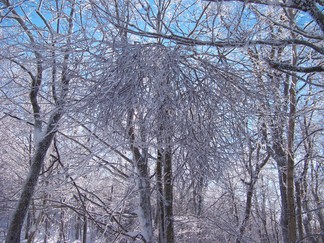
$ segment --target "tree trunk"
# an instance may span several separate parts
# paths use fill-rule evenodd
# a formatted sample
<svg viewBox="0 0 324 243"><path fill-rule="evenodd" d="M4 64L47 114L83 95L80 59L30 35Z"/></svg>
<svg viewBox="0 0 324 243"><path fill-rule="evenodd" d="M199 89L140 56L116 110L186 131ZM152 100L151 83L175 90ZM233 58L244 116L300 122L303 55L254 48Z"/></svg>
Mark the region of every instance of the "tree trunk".
<svg viewBox="0 0 324 243"><path fill-rule="evenodd" d="M235 189L233 188L231 180L228 178L227 177L229 184L229 191L231 202L230 206L231 205L229 213L233 215L234 222L236 227L239 227L239 216L238 212L237 203L235 201L235 195L234 191Z"/></svg>
<svg viewBox="0 0 324 243"><path fill-rule="evenodd" d="M26 223L25 236L26 241L29 237L29 233L31 226L31 214L30 210L28 210L27 215Z"/></svg>
<svg viewBox="0 0 324 243"><path fill-rule="evenodd" d="M307 120L305 116L303 120L305 137L304 146L306 154L305 153L304 160L304 164L300 179L299 185L301 204L302 209L304 212L302 219L303 227L304 225L305 234L305 238L308 242L315 243L317 242L316 238L312 236L312 228L311 224L312 218L312 214L309 208L308 201L309 203L309 193L308 186L310 185L314 185L313 176L311 176L311 182L307 182L307 178L309 167L310 162L311 164L311 159L313 156L313 143L311 135L309 133L310 124ZM296 185L296 189L297 191L297 187Z"/></svg>
<svg viewBox="0 0 324 243"><path fill-rule="evenodd" d="M76 215L75 224L75 234L74 239L76 240L80 240L81 232L81 220L79 215Z"/></svg>
<svg viewBox="0 0 324 243"><path fill-rule="evenodd" d="M44 222L45 226L43 227L45 228L44 231L44 238L43 243L47 243L48 241L49 224L49 221L46 214L44 215L45 219Z"/></svg>
<svg viewBox="0 0 324 243"><path fill-rule="evenodd" d="M57 243L64 242L65 242L65 227L64 220L65 214L63 209L62 207L60 214L60 225L59 234L59 238L57 242Z"/></svg>
<svg viewBox="0 0 324 243"><path fill-rule="evenodd" d="M164 177L164 186L165 208L165 222L166 238L166 242L169 243L173 243L174 241L173 217L173 182L172 161L172 154L171 147L168 146L165 151L165 156Z"/></svg>
<svg viewBox="0 0 324 243"><path fill-rule="evenodd" d="M295 182L296 198L296 205L297 221L298 235L298 239L299 241L303 239L303 232L302 215L302 210L301 201L302 195L300 186L300 182L298 181Z"/></svg>
<svg viewBox="0 0 324 243"><path fill-rule="evenodd" d="M199 175L197 181L198 182L193 182L193 207L195 215L198 217L201 215L203 204L203 194L202 196L204 184L204 179L202 175Z"/></svg>
<svg viewBox="0 0 324 243"><path fill-rule="evenodd" d="M157 196L157 205L156 220L156 224L158 228L158 243L165 243L165 239L164 220L164 202L162 176L162 154L160 150L158 150L158 154L156 168L156 176Z"/></svg>
<svg viewBox="0 0 324 243"><path fill-rule="evenodd" d="M147 159L145 158L139 158L141 159L135 161L137 161L137 174L138 172L137 179L136 178L139 194L139 210L138 214L142 231L142 234L145 239L147 243L153 242L153 236L152 217L151 213L150 190L150 186L148 172L147 163Z"/></svg>
<svg viewBox="0 0 324 243"><path fill-rule="evenodd" d="M295 205L295 201L294 194L295 196L294 179L294 150L295 130L296 108L296 89L297 79L295 76L291 76L291 83L289 91L289 110L288 129L287 148L288 146L287 171L287 179L286 183L287 187L288 224L288 232L289 242L296 242L297 238L296 222ZM297 60L297 50L295 44L292 47L292 57L293 55L292 64L296 66Z"/></svg>
<svg viewBox="0 0 324 243"><path fill-rule="evenodd" d="M308 184L306 181L306 175L308 168L308 157L306 157L305 160L304 169L303 174L301 187L301 191L303 195L302 206L303 211L306 212L303 218L303 223L305 231L305 236L308 240L310 242L315 243L317 242L315 238L311 236L312 234L312 228L311 223L312 219L312 215L309 208L308 201L309 201L308 196Z"/></svg>
<svg viewBox="0 0 324 243"><path fill-rule="evenodd" d="M246 227L250 217L250 214L252 206L252 200L254 188L254 183L250 182L248 186L248 190L246 196L246 203L245 208L244 217L239 229L239 235L236 240L236 243L240 243L244 234Z"/></svg>
<svg viewBox="0 0 324 243"><path fill-rule="evenodd" d="M294 161L292 158L288 158L287 175L287 182L286 180L287 188L287 200L288 220L288 234L289 242L296 242L296 221L294 192L295 192L294 185ZM291 157L291 155L288 156Z"/></svg>
<svg viewBox="0 0 324 243"><path fill-rule="evenodd" d="M282 134L281 129L277 128L276 127L274 133L275 137L275 140L273 146L274 154L275 154L274 158L277 164L278 172L279 186L280 190L281 210L280 225L282 233L282 242L285 243L289 243L288 238L288 220L287 201L286 174L286 170L287 166L286 155L283 149Z"/></svg>
<svg viewBox="0 0 324 243"><path fill-rule="evenodd" d="M44 162L46 154L51 143L53 139L54 133L51 128L46 130L50 132L38 143L38 144L34 155L32 159L32 163L29 174L22 190L22 192L16 208L11 219L9 228L6 239L5 243L20 243L20 236L25 217L27 213L28 209L30 203L36 187L42 166Z"/></svg>
<svg viewBox="0 0 324 243"><path fill-rule="evenodd" d="M82 243L86 243L87 241L87 220L86 216L84 216L83 225L83 230L82 239Z"/></svg>
<svg viewBox="0 0 324 243"><path fill-rule="evenodd" d="M258 180L261 169L265 166L268 161L271 155L267 155L265 159L260 164L258 163L256 164L255 169L252 167L250 167L250 182L246 184L248 187L246 195L246 199L244 216L241 224L239 228L239 234L236 240L236 243L240 243L242 239L247 225L251 214L252 204L252 200L254 193L254 187ZM252 163L251 164L252 157L252 150L250 153L250 166Z"/></svg>
<svg viewBox="0 0 324 243"><path fill-rule="evenodd" d="M318 175L318 173L317 168L315 172L313 168L313 173L315 173L313 180L316 179L316 180L314 187L312 189L312 194L317 207L316 213L316 217L317 216L320 228L320 232L324 233L324 221L322 209L322 203L323 203L318 194L318 182L317 180L319 180ZM320 235L322 242L324 242L324 235L322 234Z"/></svg>
<svg viewBox="0 0 324 243"><path fill-rule="evenodd" d="M44 60L42 54L43 50L37 48L41 45L36 44L35 37L26 22L24 18L20 17L19 13L10 5L9 1L2 1L7 7L11 9L10 12L14 15L13 19L20 25L22 31L27 35L32 48L31 51L34 55L35 59L36 68L34 76L31 72L27 72L31 79L31 88L29 93L29 97L33 112L34 120L35 143L36 147L33 157L32 157L30 170L24 185L16 207L13 213L5 243L16 243L20 242L20 237L23 224L31 201L36 188L42 167L47 153L57 129L58 124L63 114L63 110L65 103L65 99L68 92L70 78L68 76L68 64L70 52L71 37L73 28L74 2L72 5L70 13L68 16L68 29L66 45L67 47L64 52L62 67L61 88L60 96L53 95L56 105L52 113L47 122L47 126L44 131L42 128L44 122L42 117L40 104L38 103L39 92L43 79L43 73L44 69L43 64Z"/></svg>
<svg viewBox="0 0 324 243"><path fill-rule="evenodd" d="M281 208L281 212L280 223L282 234L282 242L285 243L289 243L288 238L288 226L287 207L287 196L285 183L286 181L286 176L285 167L280 165L278 165L278 169L279 185L280 190Z"/></svg>
<svg viewBox="0 0 324 243"><path fill-rule="evenodd" d="M148 152L146 148L143 148L141 154L140 148L136 146L135 137L135 133L133 123L134 113L134 109L130 109L128 116L128 133L130 141L130 146L133 156L134 165L136 174L136 180L137 188L139 192L139 207L137 211L141 229L141 233L145 241L145 242L149 243L153 242L153 237L152 214L150 198L151 191L150 193L150 180L148 172Z"/></svg>

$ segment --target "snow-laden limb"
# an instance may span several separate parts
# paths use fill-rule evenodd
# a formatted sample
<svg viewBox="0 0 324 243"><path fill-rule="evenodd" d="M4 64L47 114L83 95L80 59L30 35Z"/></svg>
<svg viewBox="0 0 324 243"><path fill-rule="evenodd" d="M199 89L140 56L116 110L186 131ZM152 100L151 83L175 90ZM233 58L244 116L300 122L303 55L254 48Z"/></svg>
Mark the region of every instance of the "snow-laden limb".
<svg viewBox="0 0 324 243"><path fill-rule="evenodd" d="M324 48L313 43L309 41L294 38L274 40L253 40L243 41L239 40L233 41L215 41L201 40L188 37L181 36L173 34L172 35L159 33L149 32L145 31L128 29L127 31L135 35L143 36L151 38L161 38L169 40L174 41L179 44L183 45L194 46L208 46L224 48L233 47L237 47L237 48L249 46L262 46L285 47L289 45L298 45L308 47L312 49L316 52L322 55L324 54ZM307 73L316 72L323 72L324 68L323 65L306 67L294 66L277 62L269 61L270 65L277 69Z"/></svg>
<svg viewBox="0 0 324 243"><path fill-rule="evenodd" d="M281 0L247 0L249 1L243 0L206 0L204 1L215 2L238 2L247 3L260 4L272 6L279 6L285 8L290 8L295 9L309 13L310 15L316 22L320 27L322 31L323 33L324 31L324 15L320 9L316 6L316 3L321 4L319 5L323 6L323 1L319 0L316 1L312 0L289 0L285 1Z"/></svg>
<svg viewBox="0 0 324 243"><path fill-rule="evenodd" d="M269 46L278 46L278 47L282 46L293 45L293 44L302 45L309 47L322 54L324 54L324 48L316 45L310 42L298 39L292 39L270 40L237 40L233 41L233 40L218 41L200 40L201 39L187 37L174 34L165 34L139 30L127 29L128 32L135 35L152 38L156 39L161 38L168 40L174 41L179 44L191 46L209 46L225 48L232 47L240 47L260 45Z"/></svg>
<svg viewBox="0 0 324 243"><path fill-rule="evenodd" d="M205 0L203 1L214 2L239 2L246 3L261 4L265 5L278 6L288 8L300 9L301 8L301 4L309 2L310 0L303 1L299 0L258 0Z"/></svg>
<svg viewBox="0 0 324 243"><path fill-rule="evenodd" d="M276 61L267 60L271 67L272 67L276 69L289 71L307 73L320 72L324 72L324 67L323 65L307 67L296 66L285 63L275 62Z"/></svg>

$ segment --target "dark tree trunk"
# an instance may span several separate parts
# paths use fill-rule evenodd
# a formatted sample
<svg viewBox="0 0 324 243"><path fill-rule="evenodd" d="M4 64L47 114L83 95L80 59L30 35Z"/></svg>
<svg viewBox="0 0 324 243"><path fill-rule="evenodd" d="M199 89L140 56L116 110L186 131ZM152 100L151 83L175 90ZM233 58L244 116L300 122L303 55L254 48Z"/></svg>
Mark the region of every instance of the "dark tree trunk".
<svg viewBox="0 0 324 243"><path fill-rule="evenodd" d="M322 205L323 201L320 198L318 194L318 182L315 182L315 188L313 188L312 192L317 208L316 212L316 216L317 216L320 228L321 235L320 238L323 243L324 241L324 234L323 236L324 228L324 221L322 209ZM316 177L315 175L316 180L319 180L318 175L318 171L316 171Z"/></svg>
<svg viewBox="0 0 324 243"><path fill-rule="evenodd" d="M5 243L20 243L20 236L25 217L28 211L29 206L36 187L42 166L44 162L47 151L53 139L54 133L50 131L38 144L34 155L32 159L32 163L29 174L22 190L22 192L16 208L13 214L10 224Z"/></svg>
<svg viewBox="0 0 324 243"><path fill-rule="evenodd" d="M87 241L87 220L86 216L84 216L83 225L83 230L82 239L82 243L86 243Z"/></svg>
<svg viewBox="0 0 324 243"><path fill-rule="evenodd" d="M64 218L65 214L63 209L61 209L60 216L60 223L59 238L57 242L57 243L64 242L65 242L65 229Z"/></svg>
<svg viewBox="0 0 324 243"><path fill-rule="evenodd" d="M240 243L242 239L250 217L252 208L252 200L254 193L254 187L259 177L259 173L260 173L262 168L265 166L268 161L271 155L267 155L265 159L259 164L258 162L255 167L256 168L250 167L250 181L251 182L247 183L247 188L246 199L244 216L241 224L239 228L239 234L236 240L236 243ZM250 151L250 162L249 164L251 165L252 156L253 151ZM259 155L258 158L259 160Z"/></svg>
<svg viewBox="0 0 324 243"><path fill-rule="evenodd" d="M62 76L60 82L61 88L59 97L53 94L53 98L55 102L55 107L47 122L47 126L43 131L43 121L40 104L38 103L39 92L43 79L43 70L44 72L43 62L42 49L36 49L41 45L34 39L38 37L35 34L35 37L26 22L10 4L9 1L2 1L10 10L13 15L13 19L18 23L22 31L27 35L32 48L31 51L34 55L35 61L35 74L33 74L29 71L27 71L28 74L31 79L31 88L29 93L29 97L33 112L34 120L35 142L36 148L32 158L30 170L24 185L19 199L10 222L9 228L5 242L8 243L19 243L23 224L36 187L37 185L41 170L43 166L47 152L52 142L54 136L57 130L58 124L63 114L63 109L65 104L65 100L68 92L70 78L68 76L68 64L70 52L71 37L73 29L74 4L72 4L68 18L68 25L66 43L67 48L65 48L62 66Z"/></svg>
<svg viewBox="0 0 324 243"><path fill-rule="evenodd" d="M170 147L168 147L165 152L165 156L164 177L164 186L165 208L165 222L166 238L166 242L169 243L173 243L174 241L173 216L173 182L172 161L172 152Z"/></svg>
<svg viewBox="0 0 324 243"><path fill-rule="evenodd" d="M302 215L302 208L301 201L302 195L300 186L300 182L298 181L295 182L296 198L296 208L297 220L298 236L298 240L302 240L303 238L303 232Z"/></svg>
<svg viewBox="0 0 324 243"><path fill-rule="evenodd" d="M295 130L296 108L297 103L296 96L296 91L297 79L295 76L291 76L291 82L289 90L289 110L288 129L287 148L288 146L287 157L287 182L286 180L287 188L287 194L288 226L289 242L296 242L297 238L296 217L295 208L295 204L294 171L295 166L294 161L294 150ZM297 50L294 44L292 47L292 54L293 58L292 61L292 65L297 65ZM289 12L292 18L294 18L294 14L290 11ZM294 34L291 35L294 37Z"/></svg>
<svg viewBox="0 0 324 243"><path fill-rule="evenodd" d="M286 170L282 167L280 168L279 166L278 170L279 182L280 193L281 205L281 211L280 224L282 232L282 242L285 243L289 243L288 238L288 226L287 207L287 198L285 182L286 180L286 173L283 171Z"/></svg>
<svg viewBox="0 0 324 243"><path fill-rule="evenodd" d="M282 234L282 242L285 243L291 243L289 242L288 233L288 212L287 189L286 185L287 179L287 163L286 154L283 148L284 145L282 136L283 132L282 128L280 124L278 124L273 133L274 133L275 138L274 139L273 148L274 154L274 158L277 164L280 194L281 206L281 212L280 223Z"/></svg>
<svg viewBox="0 0 324 243"><path fill-rule="evenodd" d="M156 168L156 176L157 196L157 203L156 220L156 224L158 228L158 243L164 243L165 236L164 223L164 196L162 179L162 154L160 150L158 150L158 154Z"/></svg>
<svg viewBox="0 0 324 243"><path fill-rule="evenodd" d="M81 220L79 215L76 216L75 229L75 237L74 235L75 240L80 240L81 232Z"/></svg>
<svg viewBox="0 0 324 243"><path fill-rule="evenodd" d="M244 234L246 227L250 217L250 214L252 206L252 200L254 188L254 183L249 183L248 188L248 190L246 196L246 201L245 208L244 217L239 229L239 235L236 240L236 243L240 243Z"/></svg>
<svg viewBox="0 0 324 243"><path fill-rule="evenodd" d="M29 233L31 226L31 214L30 210L28 210L26 222L25 238L27 240L29 237Z"/></svg>

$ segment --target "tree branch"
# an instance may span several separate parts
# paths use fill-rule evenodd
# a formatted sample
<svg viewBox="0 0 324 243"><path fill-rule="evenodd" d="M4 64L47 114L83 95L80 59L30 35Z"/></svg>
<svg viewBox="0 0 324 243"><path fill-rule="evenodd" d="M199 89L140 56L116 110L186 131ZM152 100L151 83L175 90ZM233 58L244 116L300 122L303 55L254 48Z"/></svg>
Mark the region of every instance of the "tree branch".
<svg viewBox="0 0 324 243"><path fill-rule="evenodd" d="M275 68L275 69L291 71L296 72L310 73L315 72L324 72L324 66L321 65L319 66L303 67L291 65L289 64L272 61L268 59L267 61L271 67Z"/></svg>
<svg viewBox="0 0 324 243"><path fill-rule="evenodd" d="M289 8L296 9L301 11L306 12L310 15L319 26L321 29L323 33L324 31L324 15L321 10L317 7L314 0L288 0L284 2L279 0L206 0L204 1L213 2L236 2L249 3L266 5L271 6L279 6L285 8ZM323 2L324 1L318 0L315 2L321 2L319 3L322 7Z"/></svg>
<svg viewBox="0 0 324 243"><path fill-rule="evenodd" d="M247 3L260 4L274 6L278 6L288 8L300 9L300 5L296 4L294 0L289 0L285 2L285 3L279 0L205 0L203 1L216 2L238 2Z"/></svg>

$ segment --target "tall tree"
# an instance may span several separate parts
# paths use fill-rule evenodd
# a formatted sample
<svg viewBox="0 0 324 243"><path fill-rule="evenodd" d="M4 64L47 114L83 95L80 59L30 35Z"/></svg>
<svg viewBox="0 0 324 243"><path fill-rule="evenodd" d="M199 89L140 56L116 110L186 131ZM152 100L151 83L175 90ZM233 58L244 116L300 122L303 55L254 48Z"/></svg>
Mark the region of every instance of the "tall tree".
<svg viewBox="0 0 324 243"><path fill-rule="evenodd" d="M65 110L70 81L72 77L71 65L72 45L73 42L72 37L74 29L74 18L76 9L74 1L66 3L57 1L54 7L57 11L50 13L57 20L52 23L43 16L46 15L41 1L35 8L27 3L22 5L18 5L5 0L1 1L3 9L5 23L10 23L13 32L18 34L17 38L11 40L7 44L13 52L2 57L10 61L17 69L21 69L30 83L29 98L32 109L35 150L32 157L30 171L21 192L16 208L13 213L7 235L6 242L20 242L20 235L26 214L37 185L38 179L46 157L46 154L51 144ZM52 103L42 106L44 102L44 86L51 88L52 93L50 99ZM11 45L16 45L20 50L25 52L24 59L15 53ZM38 23L32 22L32 20L28 15L27 10L39 18ZM51 66L51 77L47 74L49 64ZM49 105L52 106L50 111L45 107ZM43 23L43 28L41 28L39 23ZM64 37L58 40L58 36Z"/></svg>

